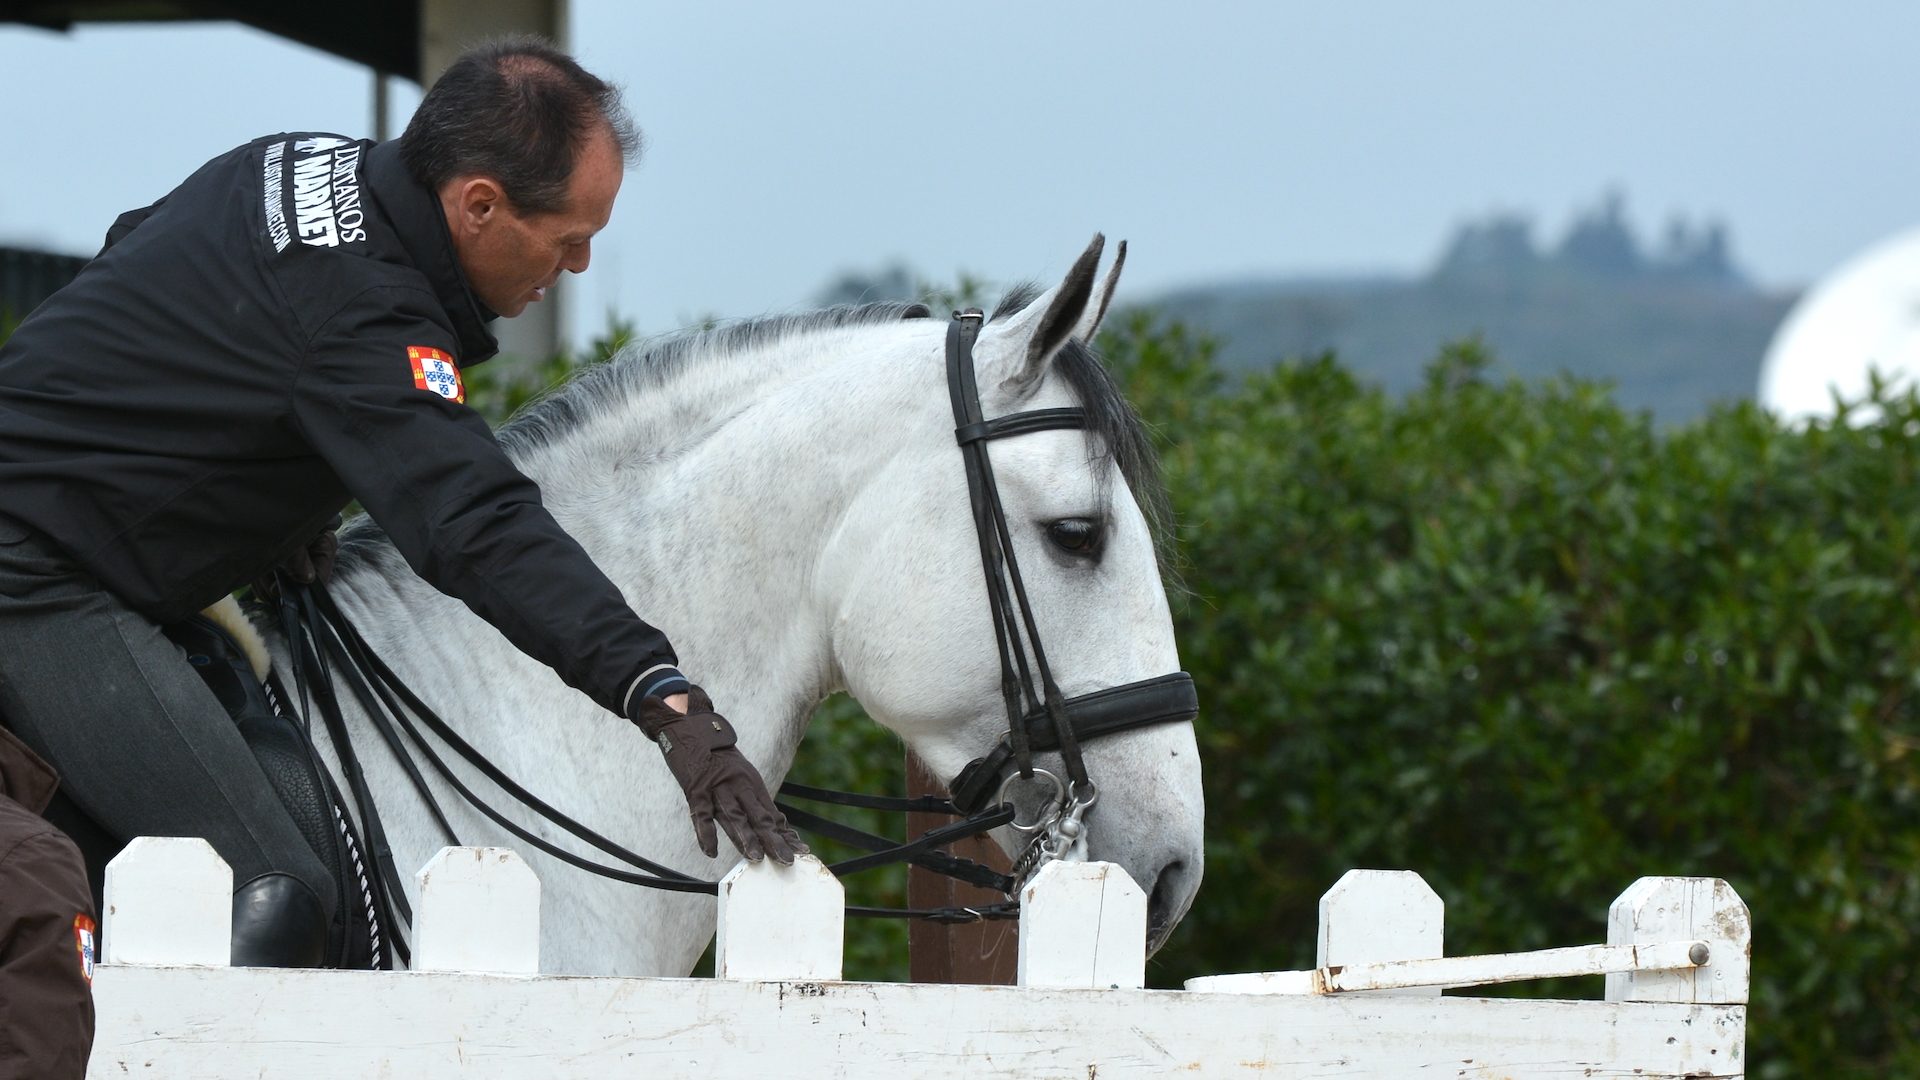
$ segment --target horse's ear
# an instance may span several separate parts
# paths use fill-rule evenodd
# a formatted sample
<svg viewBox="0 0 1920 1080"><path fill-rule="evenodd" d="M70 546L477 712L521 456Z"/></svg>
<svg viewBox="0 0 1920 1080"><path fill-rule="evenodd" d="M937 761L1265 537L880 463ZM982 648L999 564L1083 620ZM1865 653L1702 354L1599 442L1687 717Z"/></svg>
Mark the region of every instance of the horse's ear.
<svg viewBox="0 0 1920 1080"><path fill-rule="evenodd" d="M1071 336L1091 346L1095 335L1109 308L1127 253L1127 243L1123 240L1117 244L1115 261L1091 298L1079 322Z"/></svg>
<svg viewBox="0 0 1920 1080"><path fill-rule="evenodd" d="M982 384L997 385L1017 400L1031 391L1045 374L1054 355L1084 327L1098 326L1098 312L1089 323L1087 314L1095 296L1095 277L1105 238L1097 233L1088 247L1077 260L1062 283L1004 322L991 323L983 330L974 352Z"/></svg>

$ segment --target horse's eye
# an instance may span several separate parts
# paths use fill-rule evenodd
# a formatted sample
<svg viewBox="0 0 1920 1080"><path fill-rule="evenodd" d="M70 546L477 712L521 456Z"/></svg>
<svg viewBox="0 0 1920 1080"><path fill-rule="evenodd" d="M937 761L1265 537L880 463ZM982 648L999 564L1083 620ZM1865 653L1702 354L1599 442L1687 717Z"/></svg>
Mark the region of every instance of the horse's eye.
<svg viewBox="0 0 1920 1080"><path fill-rule="evenodd" d="M1097 555L1100 549L1101 531L1096 523L1088 519L1070 518L1053 522L1047 526L1048 537L1060 549L1073 555L1090 556Z"/></svg>

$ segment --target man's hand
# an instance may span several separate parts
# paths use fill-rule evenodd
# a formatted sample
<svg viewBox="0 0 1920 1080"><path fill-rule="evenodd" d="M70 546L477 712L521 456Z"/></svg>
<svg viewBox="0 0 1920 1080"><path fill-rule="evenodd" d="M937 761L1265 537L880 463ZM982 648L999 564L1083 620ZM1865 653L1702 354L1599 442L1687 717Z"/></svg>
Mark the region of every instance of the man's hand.
<svg viewBox="0 0 1920 1080"><path fill-rule="evenodd" d="M776 807L760 775L737 749L733 727L717 713L707 692L694 686L688 694L642 700L634 720L661 747L668 767L685 792L699 846L709 858L718 855L716 819L737 848L751 862L770 854L781 865L791 865L795 855L808 850Z"/></svg>
<svg viewBox="0 0 1920 1080"><path fill-rule="evenodd" d="M317 581L323 584L329 582L338 551L337 524L327 528L302 548L295 551L278 568L299 584L310 584Z"/></svg>
<svg viewBox="0 0 1920 1080"><path fill-rule="evenodd" d="M324 585L330 580L338 550L337 529L342 521L337 515L326 528L301 548L288 555L274 570L298 584L311 584L316 581ZM278 599L278 580L274 572L269 572L251 584L256 598L274 601Z"/></svg>

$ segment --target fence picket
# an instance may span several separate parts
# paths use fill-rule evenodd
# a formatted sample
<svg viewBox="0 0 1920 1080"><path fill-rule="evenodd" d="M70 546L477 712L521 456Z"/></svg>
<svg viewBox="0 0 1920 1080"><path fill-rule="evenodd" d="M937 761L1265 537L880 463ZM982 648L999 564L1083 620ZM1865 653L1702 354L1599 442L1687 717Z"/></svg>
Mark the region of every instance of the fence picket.
<svg viewBox="0 0 1920 1080"><path fill-rule="evenodd" d="M721 979L836 981L842 977L844 942L844 886L815 856L801 855L791 867L782 867L768 858L756 863L741 862L720 881L714 974Z"/></svg>
<svg viewBox="0 0 1920 1080"><path fill-rule="evenodd" d="M131 965L176 965L227 966L230 960L233 885L231 869L203 838L143 837L134 840L108 864L105 872L102 956L104 963Z"/></svg>
<svg viewBox="0 0 1920 1080"><path fill-rule="evenodd" d="M506 848L444 847L416 874L420 898L415 917L412 966L419 971L533 974L539 970L540 884L533 872L516 853Z"/></svg>

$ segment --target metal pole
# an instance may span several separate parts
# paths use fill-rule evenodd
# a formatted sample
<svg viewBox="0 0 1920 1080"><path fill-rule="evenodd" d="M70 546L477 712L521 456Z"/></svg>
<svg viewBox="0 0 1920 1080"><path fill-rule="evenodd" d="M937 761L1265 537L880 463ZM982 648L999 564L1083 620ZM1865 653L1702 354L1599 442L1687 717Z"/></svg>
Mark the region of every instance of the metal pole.
<svg viewBox="0 0 1920 1080"><path fill-rule="evenodd" d="M388 82L386 76L375 68L372 72L373 79L372 100L373 121L371 127L375 142L385 142L389 139L388 121L389 103Z"/></svg>

